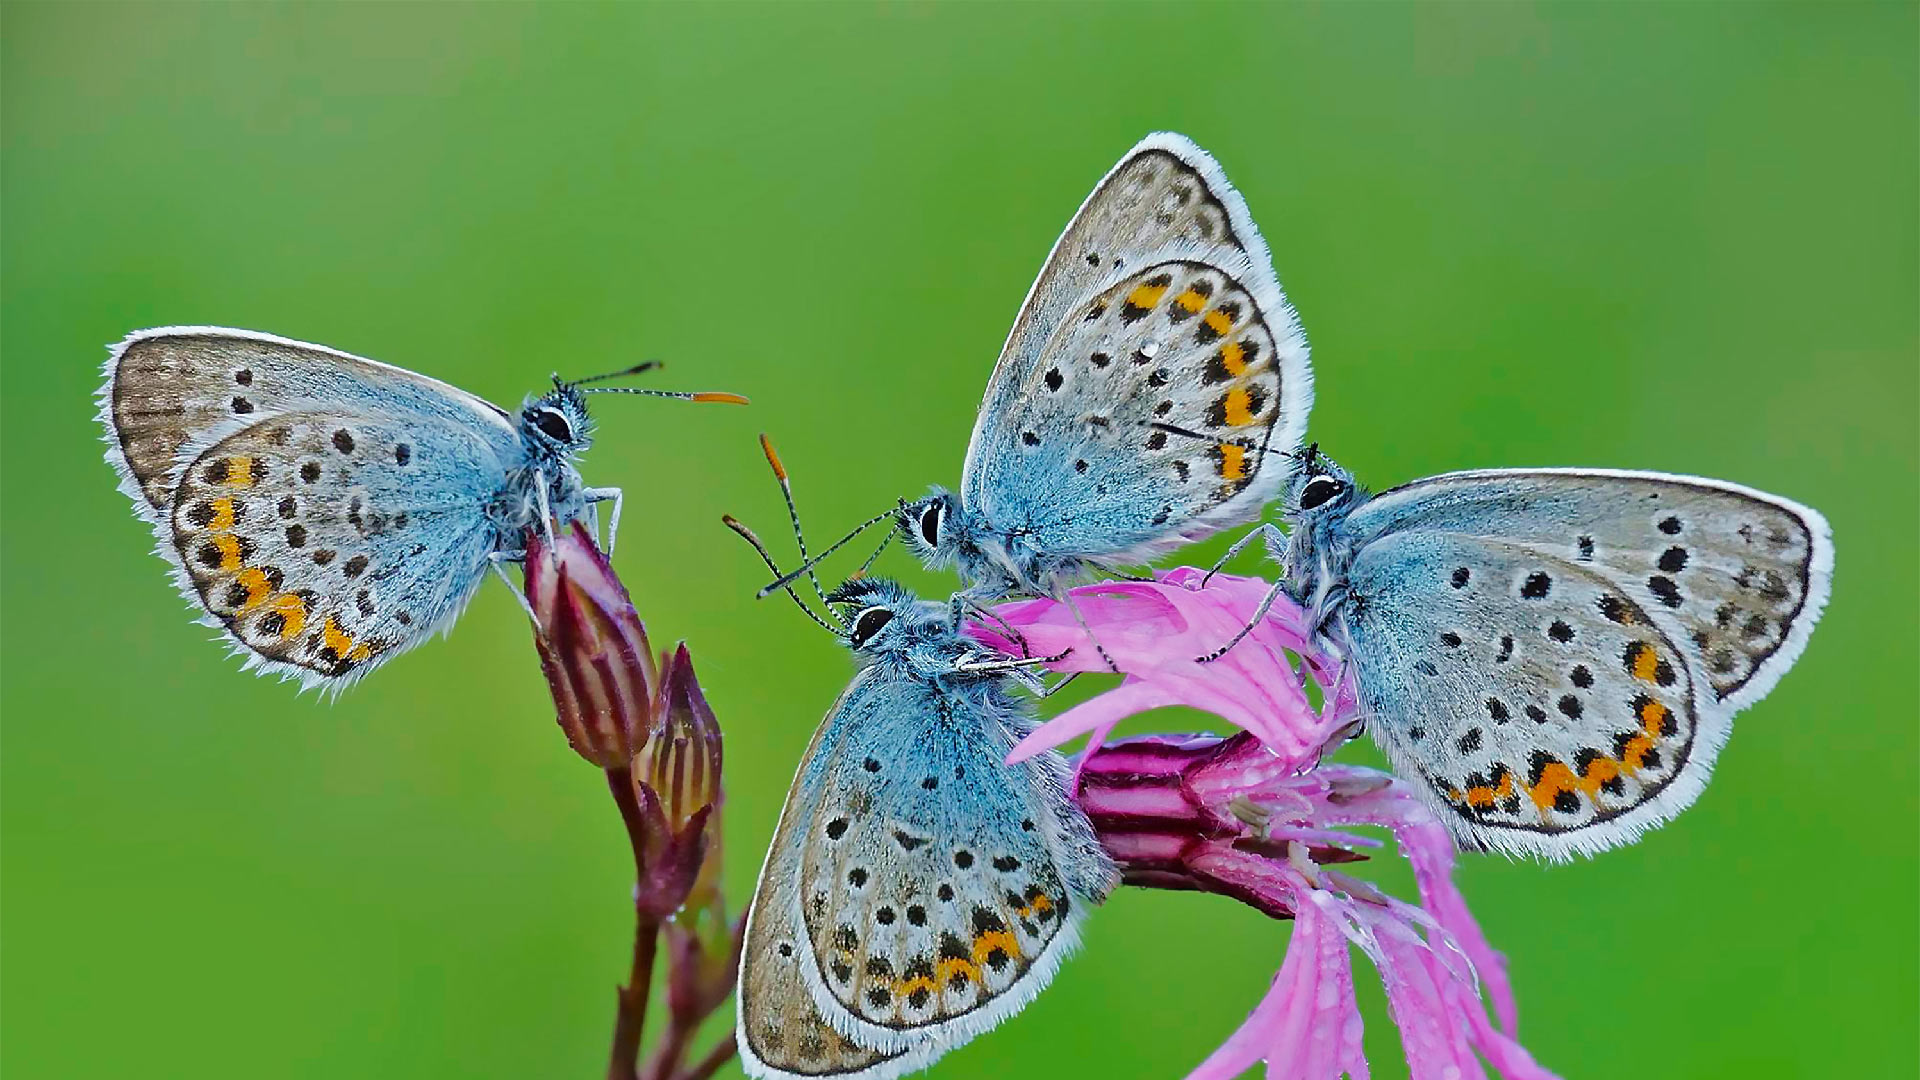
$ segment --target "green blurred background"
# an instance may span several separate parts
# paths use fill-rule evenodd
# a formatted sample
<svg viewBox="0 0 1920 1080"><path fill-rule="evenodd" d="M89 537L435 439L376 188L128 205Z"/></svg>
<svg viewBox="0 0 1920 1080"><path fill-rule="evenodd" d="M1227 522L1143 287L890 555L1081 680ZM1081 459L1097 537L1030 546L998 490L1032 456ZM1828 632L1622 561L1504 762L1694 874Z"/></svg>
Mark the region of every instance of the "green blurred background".
<svg viewBox="0 0 1920 1080"><path fill-rule="evenodd" d="M1212 150L1245 194L1313 340L1320 398L1311 433L1376 486L1470 465L1592 464L1722 476L1806 501L1830 515L1840 549L1834 601L1797 670L1746 716L1699 806L1634 848L1561 869L1472 858L1459 876L1492 941L1510 955L1528 1047L1567 1077L1909 1076L1916 1044L1916 132L1913 4L1559 6L456 6L8 5L4 19L4 1050L7 1076L590 1076L600 1071L629 930L627 854L603 785L556 731L523 619L505 589L488 587L458 627L331 703L241 673L186 617L101 456L91 401L106 342L157 323L226 323L322 342L420 370L508 404L547 378L667 357L668 385L748 392L749 411L606 398L586 476L629 493L618 562L659 644L688 637L728 739L725 859L730 897L745 902L795 761L850 668L839 647L785 606L750 599L764 573L717 521L724 510L784 532L753 433L776 436L821 536L934 482L954 483L985 376L1042 256L1094 181L1142 133L1173 127ZM943 1060L935 1075L1179 1077L1234 1028L1280 962L1287 930L1217 897L1124 892L1091 921L1084 951L1022 1016ZM1376 990L1364 991L1377 1075L1404 1073ZM1387 860L1368 871L1400 891L1408 879Z"/></svg>

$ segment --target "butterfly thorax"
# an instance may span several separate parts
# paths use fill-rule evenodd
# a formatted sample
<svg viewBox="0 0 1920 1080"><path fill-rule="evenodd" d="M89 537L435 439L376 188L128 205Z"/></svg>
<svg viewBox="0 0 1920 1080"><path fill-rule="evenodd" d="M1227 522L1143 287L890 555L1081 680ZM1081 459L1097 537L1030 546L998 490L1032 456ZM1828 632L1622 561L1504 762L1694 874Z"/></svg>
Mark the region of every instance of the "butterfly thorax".
<svg viewBox="0 0 1920 1080"><path fill-rule="evenodd" d="M488 519L503 547L518 546L519 539L540 520L542 501L557 525L566 525L586 511L584 483L572 461L591 445L592 425L582 396L575 388L561 384L547 394L527 400L513 422L524 453L521 463L509 469L500 493L488 510Z"/></svg>
<svg viewBox="0 0 1920 1080"><path fill-rule="evenodd" d="M1087 561L1075 556L1043 551L1030 529L993 522L949 491L936 487L932 494L912 504L904 504L896 514L896 524L917 556L932 570L952 568L968 583L967 596L988 601L1017 593L1055 597L1084 576Z"/></svg>
<svg viewBox="0 0 1920 1080"><path fill-rule="evenodd" d="M1291 480L1284 499L1285 517L1289 527L1285 553L1273 553L1281 560L1289 596L1306 611L1315 629L1325 628L1347 600L1346 581L1357 549L1348 523L1351 516L1372 497L1366 489L1354 483L1349 473L1314 453Z"/></svg>

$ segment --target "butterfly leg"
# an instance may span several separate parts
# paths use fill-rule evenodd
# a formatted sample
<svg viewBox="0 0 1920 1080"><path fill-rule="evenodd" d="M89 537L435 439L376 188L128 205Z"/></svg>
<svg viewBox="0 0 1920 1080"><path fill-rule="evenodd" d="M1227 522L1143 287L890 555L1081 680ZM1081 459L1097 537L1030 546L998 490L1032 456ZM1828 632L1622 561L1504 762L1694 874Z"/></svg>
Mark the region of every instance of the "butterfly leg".
<svg viewBox="0 0 1920 1080"><path fill-rule="evenodd" d="M514 583L506 573L503 564L511 562L524 564L526 557L524 549L517 551L496 551L488 555L489 568L498 576L514 595L531 620L538 624L538 618L522 588Z"/></svg>
<svg viewBox="0 0 1920 1080"><path fill-rule="evenodd" d="M991 608L976 601L962 593L956 595L955 599L960 600L969 608L990 620L1003 630L1014 643L1018 645L1022 658L1031 657L1032 653L1027 641L1017 628L1008 623Z"/></svg>
<svg viewBox="0 0 1920 1080"><path fill-rule="evenodd" d="M970 673L981 673L1021 669L1045 665L1063 660L1073 652L1070 648L1052 656L1016 658L999 660L971 661L963 661L955 665L955 670Z"/></svg>
<svg viewBox="0 0 1920 1080"><path fill-rule="evenodd" d="M1196 658L1196 663L1207 663L1218 659L1223 656L1247 636L1265 619L1271 607L1286 584L1286 580L1282 578L1274 583L1263 598L1249 622L1228 642L1212 652Z"/></svg>
<svg viewBox="0 0 1920 1080"><path fill-rule="evenodd" d="M1065 687L1079 677L1082 672L1068 672L1059 680L1049 685L1044 686L1034 692L1036 698L1044 700Z"/></svg>
<svg viewBox="0 0 1920 1080"><path fill-rule="evenodd" d="M548 498L548 481L543 471L536 468L534 472L536 498L539 511L539 525L544 542L551 548L554 542L551 511Z"/></svg>
<svg viewBox="0 0 1920 1080"><path fill-rule="evenodd" d="M1122 673L1102 645L1074 601L1070 592L1063 596L1064 601L1107 668L1115 674Z"/></svg>
<svg viewBox="0 0 1920 1080"><path fill-rule="evenodd" d="M581 493L589 506L595 506L599 503L609 501L613 504L609 516L609 521L606 537L605 554L610 560L614 552L623 504L623 493L621 488L584 488Z"/></svg>
<svg viewBox="0 0 1920 1080"><path fill-rule="evenodd" d="M1200 587L1204 588L1217 573L1246 547L1257 538L1266 539L1270 551L1285 540L1285 535L1278 527L1271 523L1263 523L1249 531L1233 543L1227 551L1207 572L1203 577Z"/></svg>

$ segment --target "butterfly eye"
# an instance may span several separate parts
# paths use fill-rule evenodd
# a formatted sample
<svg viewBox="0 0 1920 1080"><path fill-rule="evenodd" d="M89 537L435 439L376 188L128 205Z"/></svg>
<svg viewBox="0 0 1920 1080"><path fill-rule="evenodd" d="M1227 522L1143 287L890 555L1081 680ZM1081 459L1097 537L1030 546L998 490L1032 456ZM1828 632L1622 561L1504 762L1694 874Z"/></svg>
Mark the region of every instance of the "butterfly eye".
<svg viewBox="0 0 1920 1080"><path fill-rule="evenodd" d="M877 606L864 609L856 616L852 633L852 644L856 647L863 646L888 625L894 616L892 611L886 608Z"/></svg>
<svg viewBox="0 0 1920 1080"><path fill-rule="evenodd" d="M569 444L573 439L573 431L565 417L558 412L550 409L544 409L537 412L534 418L534 423L544 435L556 442Z"/></svg>
<svg viewBox="0 0 1920 1080"><path fill-rule="evenodd" d="M941 506L940 502L933 502L923 514L919 522L921 534L928 546L937 548L939 541L939 531L941 520Z"/></svg>
<svg viewBox="0 0 1920 1080"><path fill-rule="evenodd" d="M1299 509L1304 510L1311 510L1325 503L1339 494L1344 490L1344 483L1331 477L1319 476L1309 480L1302 491L1299 501Z"/></svg>

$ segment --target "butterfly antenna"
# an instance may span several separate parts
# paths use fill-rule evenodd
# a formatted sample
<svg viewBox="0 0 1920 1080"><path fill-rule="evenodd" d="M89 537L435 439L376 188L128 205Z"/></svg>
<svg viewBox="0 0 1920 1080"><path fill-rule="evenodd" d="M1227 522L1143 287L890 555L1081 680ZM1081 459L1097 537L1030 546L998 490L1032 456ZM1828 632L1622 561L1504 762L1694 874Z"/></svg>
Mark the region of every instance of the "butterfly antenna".
<svg viewBox="0 0 1920 1080"><path fill-rule="evenodd" d="M627 394L668 398L699 403L720 403L744 405L749 403L749 399L741 395L725 392L679 392L637 388L615 387L590 387L579 391L583 394L606 393Z"/></svg>
<svg viewBox="0 0 1920 1080"><path fill-rule="evenodd" d="M647 360L623 370L567 381L560 380L556 373L554 380L557 385L577 386L619 378L628 377L664 367L664 361Z"/></svg>
<svg viewBox="0 0 1920 1080"><path fill-rule="evenodd" d="M809 559L805 540L792 491L789 474L780 460L768 436L762 432L760 439L763 452L780 486L802 563L802 569L822 603L826 606L825 593L813 569L817 561ZM832 612L832 606L827 604L827 611Z"/></svg>
<svg viewBox="0 0 1920 1080"><path fill-rule="evenodd" d="M760 556L771 572L780 574L777 564L761 540L746 526L730 515L723 515L722 520L725 525L748 542ZM811 609L790 586L784 590L805 615L824 629L838 637L846 637L846 630L833 626Z"/></svg>
<svg viewBox="0 0 1920 1080"><path fill-rule="evenodd" d="M1194 431L1179 426L1156 421L1147 425L1154 429L1187 438L1210 443L1229 443L1258 451L1263 454L1288 453L1268 447L1267 442L1271 435L1271 431L1260 444L1253 446L1243 443L1239 443Z"/></svg>
<svg viewBox="0 0 1920 1080"><path fill-rule="evenodd" d="M898 531L890 528L884 535L880 543L873 552L861 565L856 571L850 580L855 580L865 577L871 567L886 549Z"/></svg>
<svg viewBox="0 0 1920 1080"><path fill-rule="evenodd" d="M858 525L851 531L798 568L783 575L777 580L763 587L756 596L763 597L788 585L802 576L810 573L812 568L844 547L868 528L893 516L895 511L887 510ZM879 551L862 566L862 573L879 556ZM893 530L888 530L890 540Z"/></svg>

